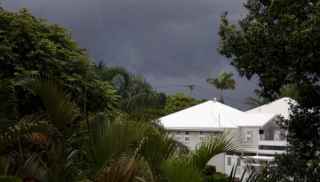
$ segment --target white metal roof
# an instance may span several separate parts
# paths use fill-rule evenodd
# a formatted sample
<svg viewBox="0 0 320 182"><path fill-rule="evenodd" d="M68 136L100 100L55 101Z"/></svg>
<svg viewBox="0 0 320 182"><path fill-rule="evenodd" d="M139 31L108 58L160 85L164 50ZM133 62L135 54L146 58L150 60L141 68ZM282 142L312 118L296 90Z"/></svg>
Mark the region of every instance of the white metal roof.
<svg viewBox="0 0 320 182"><path fill-rule="evenodd" d="M170 114L159 119L161 124L168 130L215 130L242 127L260 127L264 125L276 116L273 114L269 114L259 113L249 114L219 102L210 100L192 107Z"/></svg>
<svg viewBox="0 0 320 182"><path fill-rule="evenodd" d="M266 113L244 113L242 117L237 120L237 125L241 127L261 127L263 126L273 119L277 116L276 114Z"/></svg>
<svg viewBox="0 0 320 182"><path fill-rule="evenodd" d="M257 114L261 113L266 114L274 114L279 115L285 118L286 119L288 119L290 115L290 108L291 104L296 105L297 103L296 101L290 98L286 97L284 97L269 103L247 111L246 112L246 113L253 114Z"/></svg>
<svg viewBox="0 0 320 182"><path fill-rule="evenodd" d="M235 123L236 120L243 115L243 112L239 110L223 104L219 102L210 100L205 102L183 110L170 114L159 119L161 124L166 128L172 130L185 130L189 129L193 130L196 129L207 130L211 130L229 128L236 128L237 126Z"/></svg>

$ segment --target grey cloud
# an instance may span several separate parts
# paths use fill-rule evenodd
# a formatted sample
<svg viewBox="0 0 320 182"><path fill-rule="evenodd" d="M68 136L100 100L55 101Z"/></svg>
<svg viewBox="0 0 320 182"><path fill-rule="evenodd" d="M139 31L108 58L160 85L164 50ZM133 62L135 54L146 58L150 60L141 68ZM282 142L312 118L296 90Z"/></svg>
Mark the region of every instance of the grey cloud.
<svg viewBox="0 0 320 182"><path fill-rule="evenodd" d="M234 70L226 59L217 53L219 18L224 11L228 11L233 21L240 18L243 14L242 1L236 0L7 0L4 4L6 8L13 10L25 7L31 10L34 15L47 19L51 22L60 24L68 28L81 47L86 48L92 57L96 60L104 60L107 64L122 66L137 74L143 74L158 90L172 93L186 90L180 85L187 84L198 84L194 96L201 98L210 98L216 95L216 91L205 83L205 79L210 76L215 76L222 70ZM231 104L243 107L244 98L253 94L253 89L257 86L255 81L249 82L236 76L238 86L236 91L226 91Z"/></svg>

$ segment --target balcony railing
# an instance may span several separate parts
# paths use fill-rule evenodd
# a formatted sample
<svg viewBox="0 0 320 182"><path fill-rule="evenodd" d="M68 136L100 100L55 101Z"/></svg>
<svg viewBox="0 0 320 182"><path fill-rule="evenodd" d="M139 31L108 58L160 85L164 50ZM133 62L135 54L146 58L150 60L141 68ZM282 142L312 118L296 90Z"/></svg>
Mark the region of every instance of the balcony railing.
<svg viewBox="0 0 320 182"><path fill-rule="evenodd" d="M259 145L268 146L287 146L287 141L285 140L260 140L259 143Z"/></svg>

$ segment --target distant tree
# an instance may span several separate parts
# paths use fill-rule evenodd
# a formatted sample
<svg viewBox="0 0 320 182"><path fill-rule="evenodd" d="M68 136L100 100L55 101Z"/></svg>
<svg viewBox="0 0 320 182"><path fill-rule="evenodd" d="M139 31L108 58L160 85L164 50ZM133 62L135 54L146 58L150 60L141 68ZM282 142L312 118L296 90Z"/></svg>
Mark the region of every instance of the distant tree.
<svg viewBox="0 0 320 182"><path fill-rule="evenodd" d="M220 101L223 102L224 102L223 93L224 90L232 89L231 90L235 89L235 80L231 77L233 77L233 73L221 72L218 76L217 78L209 78L207 79L207 83L208 83L216 88L220 91Z"/></svg>
<svg viewBox="0 0 320 182"><path fill-rule="evenodd" d="M157 92L152 87L143 77L135 75L129 72L125 68L117 67L109 67L100 63L100 64L96 66L96 71L99 80L110 82L117 91L117 93L121 98L119 102L120 110L125 112L129 114L133 114L135 118L143 115L145 116L150 114L151 115L157 114L159 110L163 109L165 102L166 98L165 94Z"/></svg>
<svg viewBox="0 0 320 182"><path fill-rule="evenodd" d="M176 112L192 106L193 106L202 102L201 100L198 100L191 97L187 96L182 93L178 93L174 95L167 96L165 107L164 109L166 114L168 114Z"/></svg>

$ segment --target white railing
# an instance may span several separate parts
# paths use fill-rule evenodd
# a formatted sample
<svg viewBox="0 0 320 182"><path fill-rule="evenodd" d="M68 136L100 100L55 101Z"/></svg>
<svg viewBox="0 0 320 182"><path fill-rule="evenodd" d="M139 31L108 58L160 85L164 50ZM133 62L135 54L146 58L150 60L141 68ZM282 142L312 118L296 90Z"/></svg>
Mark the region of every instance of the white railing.
<svg viewBox="0 0 320 182"><path fill-rule="evenodd" d="M281 140L283 141L279 140L261 140L257 143L260 145L269 146L287 146L287 141L285 140Z"/></svg>

